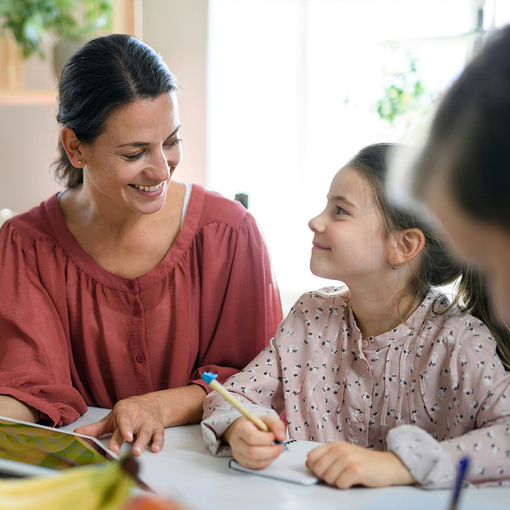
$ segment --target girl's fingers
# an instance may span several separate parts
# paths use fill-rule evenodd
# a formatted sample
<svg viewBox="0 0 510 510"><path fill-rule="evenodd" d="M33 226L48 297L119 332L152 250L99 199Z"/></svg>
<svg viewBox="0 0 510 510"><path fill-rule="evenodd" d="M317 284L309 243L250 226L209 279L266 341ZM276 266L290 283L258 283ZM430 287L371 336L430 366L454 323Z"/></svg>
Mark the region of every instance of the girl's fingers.
<svg viewBox="0 0 510 510"><path fill-rule="evenodd" d="M313 473L329 483L332 483L328 480L334 481L345 468L345 466L341 459L329 452L317 458L315 461L309 462L309 466Z"/></svg>
<svg viewBox="0 0 510 510"><path fill-rule="evenodd" d="M240 449L235 452L235 457L238 462L245 467L253 469L261 469L266 467L278 457L286 449L281 445L270 445L272 446L258 447L251 447L247 449Z"/></svg>
<svg viewBox="0 0 510 510"><path fill-rule="evenodd" d="M284 422L280 420L273 417L263 417L262 419L266 424L277 440L282 441L286 440L286 427Z"/></svg>

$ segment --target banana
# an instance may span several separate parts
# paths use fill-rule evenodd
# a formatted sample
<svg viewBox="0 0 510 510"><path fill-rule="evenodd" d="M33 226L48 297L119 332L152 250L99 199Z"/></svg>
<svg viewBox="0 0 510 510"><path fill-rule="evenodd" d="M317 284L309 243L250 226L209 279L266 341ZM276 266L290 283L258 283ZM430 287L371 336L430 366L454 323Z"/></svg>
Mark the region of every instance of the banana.
<svg viewBox="0 0 510 510"><path fill-rule="evenodd" d="M134 477L138 467L134 458L128 457L120 461L110 461L105 465L69 468L59 476L37 478L0 480L0 510L115 510L121 507L131 499L130 489L135 486Z"/></svg>

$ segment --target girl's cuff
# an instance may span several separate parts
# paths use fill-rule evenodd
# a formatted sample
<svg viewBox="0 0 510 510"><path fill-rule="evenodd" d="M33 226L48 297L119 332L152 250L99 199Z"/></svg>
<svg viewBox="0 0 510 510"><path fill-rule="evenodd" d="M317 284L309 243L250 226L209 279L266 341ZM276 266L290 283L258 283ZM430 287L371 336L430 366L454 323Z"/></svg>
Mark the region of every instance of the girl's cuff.
<svg viewBox="0 0 510 510"><path fill-rule="evenodd" d="M426 432L418 427L411 425L402 425L389 431L386 439L387 449L397 455L410 472L420 486L427 489L445 489L454 487L456 478L456 471L449 453L441 446L439 442Z"/></svg>

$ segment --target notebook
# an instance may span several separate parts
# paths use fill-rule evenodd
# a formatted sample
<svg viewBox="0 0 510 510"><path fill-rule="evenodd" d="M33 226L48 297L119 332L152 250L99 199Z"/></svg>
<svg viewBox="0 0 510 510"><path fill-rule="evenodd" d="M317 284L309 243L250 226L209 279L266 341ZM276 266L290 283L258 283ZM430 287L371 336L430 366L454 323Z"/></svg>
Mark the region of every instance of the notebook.
<svg viewBox="0 0 510 510"><path fill-rule="evenodd" d="M279 456L274 462L264 469L258 470L246 468L242 466L233 458L228 465L232 469L242 472L303 485L313 485L320 481L305 465L308 452L324 443L296 440L287 440L288 449L279 455Z"/></svg>

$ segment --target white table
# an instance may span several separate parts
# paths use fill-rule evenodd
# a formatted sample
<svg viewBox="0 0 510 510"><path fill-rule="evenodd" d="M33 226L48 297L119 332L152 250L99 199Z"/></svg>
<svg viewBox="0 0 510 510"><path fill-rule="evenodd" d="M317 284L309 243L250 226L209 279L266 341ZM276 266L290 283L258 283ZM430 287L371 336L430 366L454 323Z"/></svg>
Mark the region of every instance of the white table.
<svg viewBox="0 0 510 510"><path fill-rule="evenodd" d="M166 429L164 449L158 454L147 451L139 458L141 469L141 478L157 492L164 494L180 502L191 510L325 510L329 509L384 510L447 510L450 502L450 491L427 491L412 487L393 487L378 489L356 488L344 491L322 484L306 487L233 471L228 468L228 458L214 458L204 446L199 424ZM510 509L510 488L466 489L457 510ZM97 421L107 414L108 410L90 407L88 412L72 424L63 428L68 430ZM109 440L103 439L105 445Z"/></svg>

